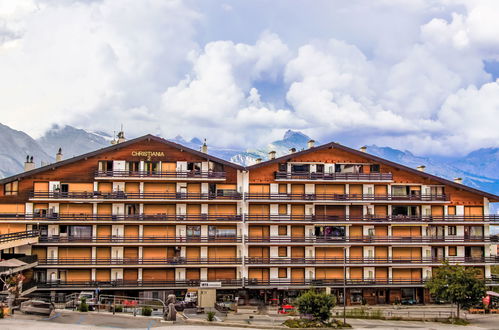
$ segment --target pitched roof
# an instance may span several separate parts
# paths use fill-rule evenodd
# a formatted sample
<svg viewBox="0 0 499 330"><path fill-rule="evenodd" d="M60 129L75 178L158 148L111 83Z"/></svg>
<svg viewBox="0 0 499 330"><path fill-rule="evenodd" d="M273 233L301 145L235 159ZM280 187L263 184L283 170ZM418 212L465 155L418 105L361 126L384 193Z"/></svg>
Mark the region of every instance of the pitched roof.
<svg viewBox="0 0 499 330"><path fill-rule="evenodd" d="M371 154L350 148L334 142L330 142L325 144L282 156L277 158L252 165L246 168L249 170L276 163L284 162L296 157L316 151L330 148L334 148L348 152L355 155L370 159L374 161L400 169L417 175L425 178L434 180L443 184L484 196L488 198L492 202L499 202L499 196L486 192L452 181L446 179L399 164Z"/></svg>
<svg viewBox="0 0 499 330"><path fill-rule="evenodd" d="M492 202L499 202L499 196L486 192L461 184L427 173L366 153L342 145L334 142L327 143L322 145L290 154L249 166L245 167L199 151L189 148L177 143L149 134L114 145L100 149L65 160L11 176L0 180L1 184L49 170L103 153L120 149L131 144L145 140L153 140L181 150L183 150L202 157L208 160L214 161L240 170L249 170L272 164L290 160L292 158L319 150L330 148L335 148L384 164L406 171L410 172L419 176L434 180L443 184L455 187L455 188L464 190L487 197Z"/></svg>
<svg viewBox="0 0 499 330"><path fill-rule="evenodd" d="M199 156L211 161L213 161L238 169L244 169L244 167L234 163L229 162L220 158L186 147L182 145L156 136L149 134L143 136L110 146L64 160L44 166L28 171L20 173L14 175L0 180L0 184L23 178L29 176L49 170L57 168L61 166L73 163L83 159L95 156L103 153L121 149L122 148L144 140L151 140L163 143L174 148L188 152Z"/></svg>

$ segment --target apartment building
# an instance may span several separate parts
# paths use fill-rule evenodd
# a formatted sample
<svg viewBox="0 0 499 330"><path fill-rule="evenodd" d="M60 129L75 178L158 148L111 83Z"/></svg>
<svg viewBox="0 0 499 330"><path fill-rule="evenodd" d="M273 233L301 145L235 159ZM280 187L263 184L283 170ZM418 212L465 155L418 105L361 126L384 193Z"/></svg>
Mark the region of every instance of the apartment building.
<svg viewBox="0 0 499 330"><path fill-rule="evenodd" d="M239 303L281 301L292 298L311 286L333 292L342 301L345 286L347 304L404 302L423 303L432 299L424 289L424 282L444 260L478 268L488 285L496 285L489 267L499 263L495 237L490 234L490 226L499 223L499 218L489 214L489 203L499 202L499 196L484 192L413 169L334 143L316 146L310 141L308 149L277 158L271 152L267 161L243 167L209 155L205 145L200 152L151 135L147 135L93 152L32 170L28 158L28 171L0 181L0 234L29 231L39 233L39 242L9 252L22 252L39 257L32 276L38 291L56 293L98 289L102 292L134 295L175 293L180 296L189 288L212 287L221 295L239 297Z"/></svg>

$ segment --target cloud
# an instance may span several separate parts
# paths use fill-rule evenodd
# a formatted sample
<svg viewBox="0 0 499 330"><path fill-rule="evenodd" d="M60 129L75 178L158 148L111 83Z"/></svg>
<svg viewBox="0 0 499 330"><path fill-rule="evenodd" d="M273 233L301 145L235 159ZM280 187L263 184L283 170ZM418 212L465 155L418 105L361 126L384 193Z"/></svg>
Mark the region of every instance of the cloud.
<svg viewBox="0 0 499 330"><path fill-rule="evenodd" d="M129 137L149 133L170 137L177 135L207 137L220 145L250 147L265 143L289 129L299 129L322 141L334 140L353 145L370 144L387 144L423 154L467 152L475 148L498 146L498 84L484 68L484 61L499 60L498 1L449 0L387 1L355 0L341 3L319 0L313 8L304 0L287 1L277 0L270 5L263 1L221 3L216 1L147 0L138 2L130 0L20 0L15 2L0 0L0 108L1 122L38 136L54 123L74 125L95 130L111 131L123 123Z"/></svg>

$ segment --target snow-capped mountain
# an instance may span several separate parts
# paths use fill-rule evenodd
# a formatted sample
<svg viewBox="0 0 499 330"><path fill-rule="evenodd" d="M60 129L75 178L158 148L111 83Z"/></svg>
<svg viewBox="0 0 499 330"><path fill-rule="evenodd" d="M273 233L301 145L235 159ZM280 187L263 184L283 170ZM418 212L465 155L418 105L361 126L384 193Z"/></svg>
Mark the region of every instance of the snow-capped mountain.
<svg viewBox="0 0 499 330"><path fill-rule="evenodd" d="M53 161L53 157L49 156L38 144L35 140L25 133L21 131L15 130L5 125L0 124L0 178L9 176L23 171L24 167L24 163L27 155L33 156L35 164L40 167L41 162L48 163Z"/></svg>
<svg viewBox="0 0 499 330"><path fill-rule="evenodd" d="M109 146L112 137L106 133L102 132L94 133L67 125L62 127L55 125L40 138L36 140L48 155L55 155L60 147L62 149L63 157L66 159L85 153Z"/></svg>
<svg viewBox="0 0 499 330"><path fill-rule="evenodd" d="M283 139L272 142L263 148L255 149L248 149L247 151L238 153L231 157L229 161L243 165L250 165L255 163L256 159L260 158L263 160L267 160L269 151L276 151L276 157L279 157L289 153L291 148L294 148L298 151L305 149L309 140L311 140L310 137L298 131L289 130L284 134Z"/></svg>

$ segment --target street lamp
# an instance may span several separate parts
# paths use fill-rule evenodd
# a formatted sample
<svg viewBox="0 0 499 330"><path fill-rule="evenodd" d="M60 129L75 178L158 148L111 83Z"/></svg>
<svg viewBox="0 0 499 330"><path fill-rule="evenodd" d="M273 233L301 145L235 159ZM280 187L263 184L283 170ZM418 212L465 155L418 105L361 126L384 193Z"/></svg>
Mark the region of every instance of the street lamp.
<svg viewBox="0 0 499 330"><path fill-rule="evenodd" d="M343 247L343 323L346 324L346 247Z"/></svg>

